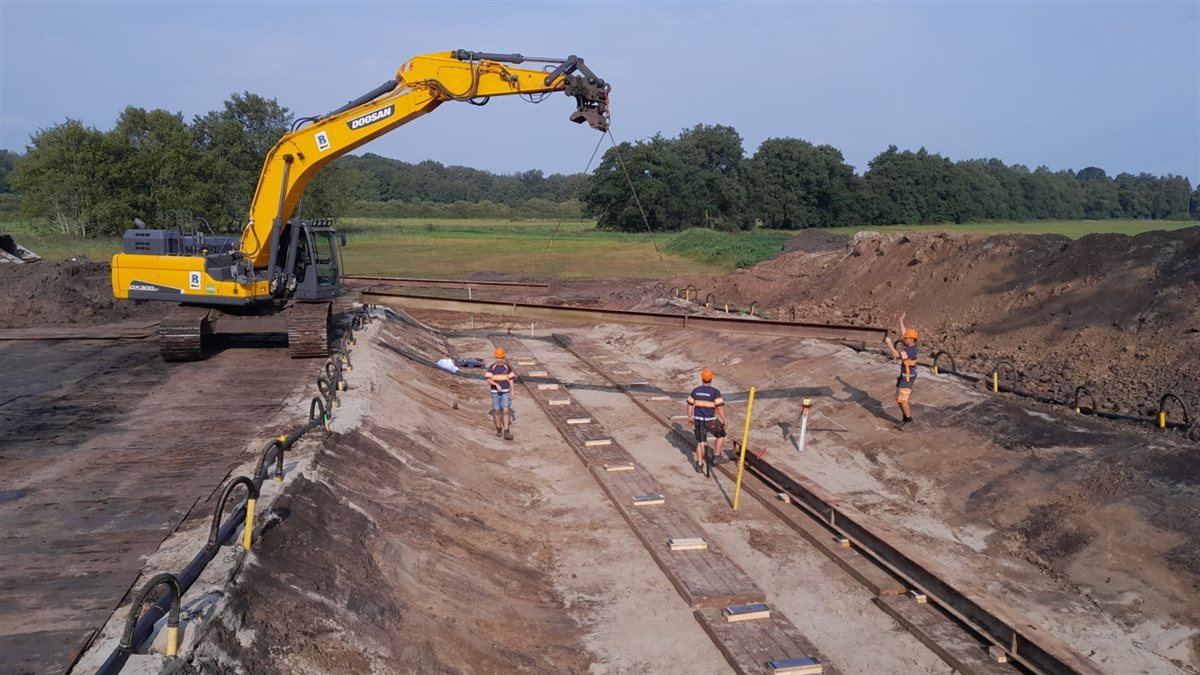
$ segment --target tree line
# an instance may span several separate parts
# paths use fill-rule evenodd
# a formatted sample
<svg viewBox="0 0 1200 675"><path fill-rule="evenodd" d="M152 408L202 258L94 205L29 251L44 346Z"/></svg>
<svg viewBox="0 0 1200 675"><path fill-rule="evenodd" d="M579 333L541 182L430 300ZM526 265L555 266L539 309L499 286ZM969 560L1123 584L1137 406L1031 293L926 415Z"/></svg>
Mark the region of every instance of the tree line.
<svg viewBox="0 0 1200 675"><path fill-rule="evenodd" d="M1077 172L1005 164L999 159L953 161L923 148L912 152L891 146L871 160L865 173L859 177L836 148L793 138L772 138L763 142L752 157L745 158L741 138L733 127L698 125L670 139L657 135L645 141L621 143L608 150L580 196L585 208L604 227L625 230L670 230L698 226L738 229L760 226L786 229L859 225L962 223L994 220L1021 221L1044 219L1200 219L1200 185L1194 190L1185 176L1122 173L1110 178L1103 169L1091 166Z"/></svg>
<svg viewBox="0 0 1200 675"><path fill-rule="evenodd" d="M768 138L747 158L740 135L730 126L698 125L670 139L659 135L610 147L593 174L547 175L538 170L506 175L430 161L409 163L372 154L341 157L320 172L305 191L302 214L314 217L366 216L387 217L559 218L593 217L604 228L634 231L707 227L733 230L757 226L786 229L814 227L1051 219L1200 219L1200 192L1185 177L1122 173L1112 177L1096 166L1073 172L1006 164L998 159L954 161L935 153L888 148L874 158L860 177L838 149L793 138ZM99 130L70 119L35 133L23 155L0 149L0 219L18 215L45 220L58 232L73 234L119 234L137 217L160 226L166 212L185 210L204 217L217 229L236 230L243 225L265 155L296 120L278 101L246 92L229 97L218 110L186 120L179 113L130 107L121 112L111 130Z"/></svg>
<svg viewBox="0 0 1200 675"><path fill-rule="evenodd" d="M35 133L23 155L0 150L0 217L22 216L44 220L57 232L80 235L119 234L130 227L135 217L157 226L171 226L164 214L185 211L204 218L216 229L237 230L244 224L265 155L294 124L294 116L276 101L247 92L231 96L220 109L186 121L180 113L129 107L120 113L112 129L100 130L70 119ZM369 154L340 158L323 169L306 188L301 209L306 217L337 217L346 215L525 218L582 217L579 203L573 199L586 175L544 175L539 169L507 176L429 161L413 164Z"/></svg>

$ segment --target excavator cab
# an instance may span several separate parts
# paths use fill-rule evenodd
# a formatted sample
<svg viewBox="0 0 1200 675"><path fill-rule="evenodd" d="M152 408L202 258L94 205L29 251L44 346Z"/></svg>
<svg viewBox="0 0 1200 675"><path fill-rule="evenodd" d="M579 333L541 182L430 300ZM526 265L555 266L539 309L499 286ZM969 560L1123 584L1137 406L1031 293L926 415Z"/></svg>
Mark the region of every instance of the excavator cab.
<svg viewBox="0 0 1200 675"><path fill-rule="evenodd" d="M338 232L330 220L303 222L295 274L296 283L295 298L301 301L329 300L334 298L340 293L340 279L342 274L341 247L345 242L345 235Z"/></svg>

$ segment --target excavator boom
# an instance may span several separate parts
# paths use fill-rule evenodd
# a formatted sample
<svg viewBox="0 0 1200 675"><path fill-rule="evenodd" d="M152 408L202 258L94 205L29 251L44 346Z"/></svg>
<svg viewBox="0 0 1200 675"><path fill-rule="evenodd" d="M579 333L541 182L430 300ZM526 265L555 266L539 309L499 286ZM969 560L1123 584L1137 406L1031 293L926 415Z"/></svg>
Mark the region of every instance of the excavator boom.
<svg viewBox="0 0 1200 675"><path fill-rule="evenodd" d="M607 104L608 86L575 55L564 59L531 58L515 54L492 54L459 50L418 56L403 64L392 80L284 137L273 148L265 159L241 243L241 251L258 269L275 267L269 256L279 248L265 244L277 240L280 230L294 211L305 188L314 175L329 162L433 110L446 101L481 101L492 97L512 95L536 95L561 91L576 98L577 106L570 119L604 132L608 129ZM548 70L517 67L516 63L540 63L555 66Z"/></svg>

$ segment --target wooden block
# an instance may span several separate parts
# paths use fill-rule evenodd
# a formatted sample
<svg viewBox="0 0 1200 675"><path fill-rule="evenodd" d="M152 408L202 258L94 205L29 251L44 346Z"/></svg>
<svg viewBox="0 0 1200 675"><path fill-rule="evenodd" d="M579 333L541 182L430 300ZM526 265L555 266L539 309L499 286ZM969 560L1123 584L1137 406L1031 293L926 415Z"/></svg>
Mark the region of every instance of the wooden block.
<svg viewBox="0 0 1200 675"><path fill-rule="evenodd" d="M849 539L844 537L836 537L835 540L840 548L851 548L851 543Z"/></svg>
<svg viewBox="0 0 1200 675"><path fill-rule="evenodd" d="M785 503L791 503L791 498L789 494L785 492L777 492L777 498Z"/></svg>
<svg viewBox="0 0 1200 675"><path fill-rule="evenodd" d="M562 406L571 404L571 399L551 399L547 402L552 406Z"/></svg>
<svg viewBox="0 0 1200 675"><path fill-rule="evenodd" d="M534 366L538 364L534 361L522 361L520 360L516 362L516 364L522 366Z"/></svg>
<svg viewBox="0 0 1200 675"><path fill-rule="evenodd" d="M632 374L633 372L632 370L622 369L616 369L612 371L612 374Z"/></svg>
<svg viewBox="0 0 1200 675"><path fill-rule="evenodd" d="M606 446L611 445L611 439L607 438L602 439L591 439L584 442L585 447L595 447Z"/></svg>
<svg viewBox="0 0 1200 675"><path fill-rule="evenodd" d="M542 371L531 371L525 374L529 377L548 377L549 375L547 371Z"/></svg>
<svg viewBox="0 0 1200 675"><path fill-rule="evenodd" d="M682 414L680 415L673 415L669 418L673 420L676 419L687 419L687 415L686 414Z"/></svg>
<svg viewBox="0 0 1200 675"><path fill-rule="evenodd" d="M1002 649L994 645L990 645L988 648L988 653L996 663L1008 663L1008 654Z"/></svg>
<svg viewBox="0 0 1200 675"><path fill-rule="evenodd" d="M668 543L670 550L675 551L698 550L706 550L708 546L704 539L699 537L691 537L689 538L674 538L668 539Z"/></svg>
<svg viewBox="0 0 1200 675"><path fill-rule="evenodd" d="M633 497L633 506L639 506L656 505L665 503L665 499L663 495L659 494L648 494L644 495L637 495Z"/></svg>
<svg viewBox="0 0 1200 675"><path fill-rule="evenodd" d="M780 675L821 675L823 668L819 660L812 657L797 658L778 660L768 662L768 672Z"/></svg>
<svg viewBox="0 0 1200 675"><path fill-rule="evenodd" d="M536 386L538 390L557 390L559 387L559 385L555 383L540 383Z"/></svg>
<svg viewBox="0 0 1200 675"><path fill-rule="evenodd" d="M631 463L621 463L619 464L605 464L604 467L605 471L612 472L619 472L634 471L635 465Z"/></svg>
<svg viewBox="0 0 1200 675"><path fill-rule="evenodd" d="M650 384L647 382L639 381L637 382L632 382L627 385L629 387L646 387Z"/></svg>
<svg viewBox="0 0 1200 675"><path fill-rule="evenodd" d="M771 613L769 607L764 603L752 603L754 604L728 606L722 610L722 615L727 622L734 622L751 620L769 618Z"/></svg>
<svg viewBox="0 0 1200 675"><path fill-rule="evenodd" d="M566 421L568 425L590 424L592 421L590 417L581 417L579 418L570 418Z"/></svg>
<svg viewBox="0 0 1200 675"><path fill-rule="evenodd" d="M671 397L666 395L658 395L654 396L647 397L647 400L654 401L662 401L671 400Z"/></svg>
<svg viewBox="0 0 1200 675"><path fill-rule="evenodd" d="M918 604L927 604L927 595L915 589L909 590L907 595L912 599Z"/></svg>

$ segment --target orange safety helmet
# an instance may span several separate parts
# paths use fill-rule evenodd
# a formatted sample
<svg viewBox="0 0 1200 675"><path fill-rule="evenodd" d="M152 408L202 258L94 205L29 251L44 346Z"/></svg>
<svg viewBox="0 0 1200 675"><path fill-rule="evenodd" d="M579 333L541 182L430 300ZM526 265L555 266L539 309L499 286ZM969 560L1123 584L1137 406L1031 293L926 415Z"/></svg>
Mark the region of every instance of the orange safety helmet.
<svg viewBox="0 0 1200 675"><path fill-rule="evenodd" d="M706 382L710 382L713 380L714 374L712 370L708 368L704 368L701 373L701 377L702 381Z"/></svg>
<svg viewBox="0 0 1200 675"><path fill-rule="evenodd" d="M915 340L919 339L919 332L915 329L910 328L905 331L902 337L905 339L911 339Z"/></svg>
<svg viewBox="0 0 1200 675"><path fill-rule="evenodd" d="M504 348L497 348L495 351L495 358L506 358L506 352Z"/></svg>

